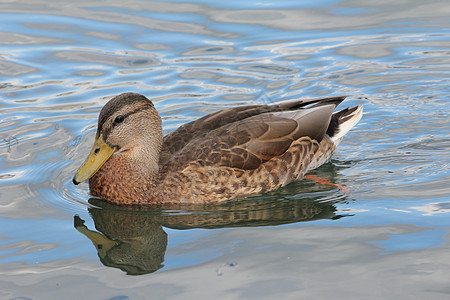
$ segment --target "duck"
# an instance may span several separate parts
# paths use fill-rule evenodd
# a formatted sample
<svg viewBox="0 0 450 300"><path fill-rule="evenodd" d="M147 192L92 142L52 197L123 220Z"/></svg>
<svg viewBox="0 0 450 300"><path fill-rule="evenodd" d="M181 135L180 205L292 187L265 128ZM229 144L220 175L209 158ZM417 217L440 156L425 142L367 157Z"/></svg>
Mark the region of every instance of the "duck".
<svg viewBox="0 0 450 300"><path fill-rule="evenodd" d="M116 96L109 100L100 111L94 144L86 160L75 173L72 181L75 185L88 180L90 192L93 196L115 205L126 206L161 206L222 203L232 199L239 199L277 189L302 178L305 174L326 162L344 137L361 119L363 110L361 105L334 111L347 96L306 99L291 99L269 104L239 106L215 112L183 125L163 137L161 118L151 100L141 94L128 92Z"/></svg>

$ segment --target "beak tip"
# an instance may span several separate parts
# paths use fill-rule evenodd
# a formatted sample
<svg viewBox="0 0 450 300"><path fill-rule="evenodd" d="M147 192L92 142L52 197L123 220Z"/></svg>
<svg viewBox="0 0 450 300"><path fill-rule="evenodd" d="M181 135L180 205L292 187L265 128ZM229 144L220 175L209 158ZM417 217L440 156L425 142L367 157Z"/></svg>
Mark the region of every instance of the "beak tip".
<svg viewBox="0 0 450 300"><path fill-rule="evenodd" d="M73 180L72 180L74 185L77 185L81 182L78 182L75 178L74 176Z"/></svg>

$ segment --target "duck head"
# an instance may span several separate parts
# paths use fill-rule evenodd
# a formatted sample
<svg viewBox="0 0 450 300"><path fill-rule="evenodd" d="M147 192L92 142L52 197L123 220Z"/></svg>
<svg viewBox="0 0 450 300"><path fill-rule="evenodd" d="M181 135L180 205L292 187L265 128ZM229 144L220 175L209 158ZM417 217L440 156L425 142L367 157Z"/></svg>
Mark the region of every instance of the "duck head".
<svg viewBox="0 0 450 300"><path fill-rule="evenodd" d="M76 172L73 180L74 184L78 184L92 177L114 155L123 155L138 168L142 168L146 172L153 173L159 170L158 162L162 144L162 132L161 119L152 102L144 96L136 93L123 93L111 99L101 110L98 121L98 126L94 144L87 159Z"/></svg>

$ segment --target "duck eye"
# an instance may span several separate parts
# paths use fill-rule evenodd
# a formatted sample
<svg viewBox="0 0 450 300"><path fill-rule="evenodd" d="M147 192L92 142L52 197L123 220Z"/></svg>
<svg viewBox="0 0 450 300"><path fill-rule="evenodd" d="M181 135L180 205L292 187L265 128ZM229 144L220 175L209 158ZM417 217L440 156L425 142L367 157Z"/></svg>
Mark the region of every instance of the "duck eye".
<svg viewBox="0 0 450 300"><path fill-rule="evenodd" d="M115 118L114 123L118 124L116 123L122 123L124 120L124 116L122 115L120 115Z"/></svg>

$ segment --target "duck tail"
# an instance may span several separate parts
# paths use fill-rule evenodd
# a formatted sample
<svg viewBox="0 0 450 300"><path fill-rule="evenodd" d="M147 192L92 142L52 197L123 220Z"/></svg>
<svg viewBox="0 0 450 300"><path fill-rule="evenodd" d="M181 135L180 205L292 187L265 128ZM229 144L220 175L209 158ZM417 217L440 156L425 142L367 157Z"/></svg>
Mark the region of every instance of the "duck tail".
<svg viewBox="0 0 450 300"><path fill-rule="evenodd" d="M343 137L358 123L362 116L363 112L363 107L359 105L354 107L344 109L333 114L331 119L330 124L327 130L327 135L329 136L336 146L340 143Z"/></svg>
<svg viewBox="0 0 450 300"><path fill-rule="evenodd" d="M328 105L331 103L335 104L335 106L339 105L347 96L336 96L323 98L303 99L298 99L284 100L270 104L269 106L274 107L280 108L282 110L296 110L301 108L314 107Z"/></svg>

